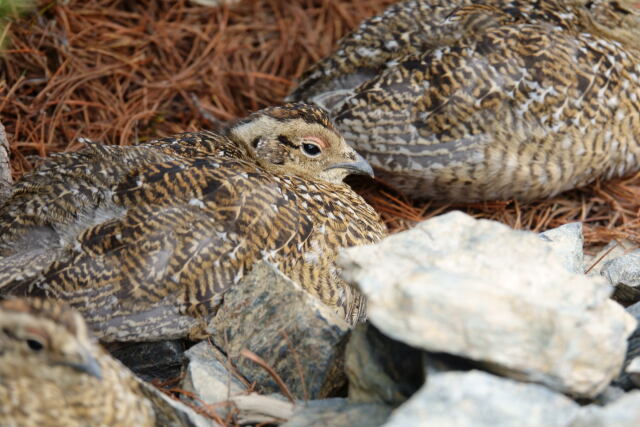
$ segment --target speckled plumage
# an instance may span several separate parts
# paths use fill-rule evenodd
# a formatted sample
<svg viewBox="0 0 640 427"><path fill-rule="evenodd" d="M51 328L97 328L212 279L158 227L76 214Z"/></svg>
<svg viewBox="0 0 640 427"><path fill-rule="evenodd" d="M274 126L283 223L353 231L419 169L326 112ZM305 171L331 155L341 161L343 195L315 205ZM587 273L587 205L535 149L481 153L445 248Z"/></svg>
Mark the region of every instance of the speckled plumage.
<svg viewBox="0 0 640 427"><path fill-rule="evenodd" d="M640 145L640 9L636 1L590 1L426 0L401 2L384 13L364 22L356 31L341 40L336 51L310 69L289 98L316 102L328 108L338 127L348 141L371 162L381 178L412 197L463 201L515 198L525 200L547 197L601 178L617 177L638 170Z"/></svg>
<svg viewBox="0 0 640 427"><path fill-rule="evenodd" d="M339 248L374 242L382 237L385 229L375 211L341 181L347 174L368 172L371 168L343 141L321 109L297 105L288 105L260 111L219 133L205 132L180 135L136 147L110 147L94 144L81 153L60 155L17 183L14 193L0 210L0 284L3 294L44 296L63 299L78 309L101 340L151 341L199 334L205 319L214 314L226 288L236 283L258 259L266 259L312 294L339 311L351 322L362 316L362 296L338 277L334 262ZM324 145L320 154L311 157L303 152L303 144Z"/></svg>
<svg viewBox="0 0 640 427"><path fill-rule="evenodd" d="M108 355L91 340L81 316L70 308L57 302L33 299L29 300L11 300L0 302L0 425L7 427L65 426L155 426L155 414L151 402L145 397L140 384L127 369Z"/></svg>

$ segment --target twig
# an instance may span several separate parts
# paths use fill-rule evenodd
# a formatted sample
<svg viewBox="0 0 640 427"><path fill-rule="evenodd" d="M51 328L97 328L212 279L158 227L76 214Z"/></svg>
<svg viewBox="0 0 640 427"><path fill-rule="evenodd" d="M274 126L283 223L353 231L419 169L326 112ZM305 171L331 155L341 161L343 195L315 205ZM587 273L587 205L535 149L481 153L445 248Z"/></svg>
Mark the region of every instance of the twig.
<svg viewBox="0 0 640 427"><path fill-rule="evenodd" d="M613 245L602 255L584 272L585 276L587 274L597 265L618 246L619 246L619 242L617 240L616 243Z"/></svg>
<svg viewBox="0 0 640 427"><path fill-rule="evenodd" d="M246 358L254 362L267 371L267 372L276 382L285 396L289 399L291 403L295 403L295 399L289 390L287 386L278 374L260 357L254 353L247 349L243 349L240 353L241 356Z"/></svg>

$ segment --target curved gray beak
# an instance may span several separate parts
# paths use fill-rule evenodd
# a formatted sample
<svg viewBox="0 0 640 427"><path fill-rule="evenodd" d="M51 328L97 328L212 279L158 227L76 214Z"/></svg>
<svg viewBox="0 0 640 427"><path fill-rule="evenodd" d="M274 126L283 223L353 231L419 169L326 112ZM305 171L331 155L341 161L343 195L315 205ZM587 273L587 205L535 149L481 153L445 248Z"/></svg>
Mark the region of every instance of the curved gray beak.
<svg viewBox="0 0 640 427"><path fill-rule="evenodd" d="M84 361L82 363L64 362L60 362L57 364L68 366L76 370L84 373L94 377L98 379L102 379L102 374L100 365L94 357L88 354L87 354Z"/></svg>
<svg viewBox="0 0 640 427"><path fill-rule="evenodd" d="M352 174L358 174L367 175L374 179L374 172L371 166L360 154L356 153L356 160L353 162L348 162L335 164L325 169L327 170L339 168L348 170Z"/></svg>

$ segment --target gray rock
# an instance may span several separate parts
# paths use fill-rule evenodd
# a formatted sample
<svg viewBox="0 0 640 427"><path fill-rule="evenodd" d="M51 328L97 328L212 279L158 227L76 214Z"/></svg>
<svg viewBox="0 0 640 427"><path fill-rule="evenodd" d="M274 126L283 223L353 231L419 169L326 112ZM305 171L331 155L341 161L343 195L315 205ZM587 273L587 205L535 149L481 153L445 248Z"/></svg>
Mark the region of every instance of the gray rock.
<svg viewBox="0 0 640 427"><path fill-rule="evenodd" d="M635 356L629 363L626 367L625 371L629 376L632 382L636 387L640 388L640 356Z"/></svg>
<svg viewBox="0 0 640 427"><path fill-rule="evenodd" d="M633 316L638 320L640 320L640 302L639 302L627 307L626 310L629 314Z"/></svg>
<svg viewBox="0 0 640 427"><path fill-rule="evenodd" d="M382 334L374 327L367 322L356 327L352 333L347 347L345 359L345 369L349 382L349 398L351 402L377 402L395 406L399 405L405 401L423 385L425 376L422 352L390 338Z"/></svg>
<svg viewBox="0 0 640 427"><path fill-rule="evenodd" d="M0 122L0 204L10 194L12 182L11 170L9 160L9 146L4 127Z"/></svg>
<svg viewBox="0 0 640 427"><path fill-rule="evenodd" d="M297 400L293 402L289 401L279 394L265 395L259 395L255 393L233 396L230 400L236 409L234 421L241 425L254 424L278 424L289 427L294 426L378 426L385 422L391 411L389 407L379 404L353 404L342 398L334 398L318 400L304 401Z"/></svg>
<svg viewBox="0 0 640 427"><path fill-rule="evenodd" d="M247 395L240 395L231 397L230 401L234 404L237 424L242 425L252 424L250 425L278 424L290 419L293 415L295 409L296 403L290 401L278 394L264 395L260 395L256 393L251 393Z"/></svg>
<svg viewBox="0 0 640 427"><path fill-rule="evenodd" d="M302 406L297 406L291 418L280 427L342 427L346 426L353 427L375 427L383 425L388 418L392 409L385 405L369 403L361 404L351 404L345 399L335 398L316 401L310 401Z"/></svg>
<svg viewBox="0 0 640 427"><path fill-rule="evenodd" d="M636 243L626 239L622 239L620 240L615 240L610 242L599 250L595 255L584 254L585 262L585 273L591 275L600 275L603 265L610 260L625 255L640 247Z"/></svg>
<svg viewBox="0 0 640 427"><path fill-rule="evenodd" d="M185 359L184 354L184 350L185 346L183 340L165 340L167 341L149 342L117 342L105 343L105 346L111 354L126 366L138 376L146 381L151 381L155 380L164 381L180 377L182 373Z"/></svg>
<svg viewBox="0 0 640 427"><path fill-rule="evenodd" d="M628 305L640 301L640 250L636 250L632 252L605 262L602 268L601 273L616 289L614 296L615 299L623 304Z"/></svg>
<svg viewBox="0 0 640 427"><path fill-rule="evenodd" d="M620 305L610 300L611 287L601 277L588 277L567 271L552 248L534 233L513 230L496 222L476 219L459 212L452 212L423 222L411 230L388 237L379 244L346 249L339 258L345 279L359 286L368 298L368 315L371 322L389 337L427 351L448 353L483 362L493 371L519 379L543 383L557 390L578 396L593 397L602 391L620 371L626 350L627 336L634 330L636 322Z"/></svg>
<svg viewBox="0 0 640 427"><path fill-rule="evenodd" d="M183 388L196 394L199 398L207 404L213 404L229 400L232 396L245 393L247 388L241 381L229 372L225 366L219 361L220 355L216 355L220 352L208 341L204 341L189 349L185 354L189 360L189 362L183 382Z"/></svg>
<svg viewBox="0 0 640 427"><path fill-rule="evenodd" d="M169 427L218 427L219 425L211 419L202 416L181 402L170 398L153 386L140 380L142 390L145 395L152 403L156 417L156 425Z"/></svg>
<svg viewBox="0 0 640 427"><path fill-rule="evenodd" d="M571 425L571 427L635 427L640 426L640 391L634 391L626 394L607 406L602 407L594 405L590 405L581 409L577 417Z"/></svg>
<svg viewBox="0 0 640 427"><path fill-rule="evenodd" d="M224 302L209 326L215 345L225 352L239 372L250 382L256 382L258 390L263 393L280 392L281 388L267 371L241 354L246 349L262 358L283 380L294 397L301 399L315 399L330 396L346 386L346 378L344 372L344 351L350 328L333 310L306 292L271 265L264 262L257 265L235 286L225 293Z"/></svg>
<svg viewBox="0 0 640 427"><path fill-rule="evenodd" d="M607 405L617 400L621 397L625 395L625 390L619 387L613 386L608 386L603 392L596 397L592 403L601 406Z"/></svg>
<svg viewBox="0 0 640 427"><path fill-rule="evenodd" d="M637 326L632 335L628 338L627 361L640 355L640 302L639 302L627 307L625 311L635 318L637 322Z"/></svg>
<svg viewBox="0 0 640 427"><path fill-rule="evenodd" d="M580 274L584 273L584 261L583 250L584 242L582 230L582 223L577 222L571 223L540 233L539 236L551 246L556 253L562 263L568 271Z"/></svg>
<svg viewBox="0 0 640 427"><path fill-rule="evenodd" d="M640 302L626 308L626 311L638 321L638 325L634 331L628 339L627 351L623 368L618 378L617 377L613 384L625 390L629 390L640 386L638 375L634 371L634 367L629 368L633 359L640 358Z"/></svg>
<svg viewBox="0 0 640 427"><path fill-rule="evenodd" d="M480 371L440 373L430 376L426 385L403 405L394 412L385 426L390 427L421 426L438 427L497 427L501 426L510 427L514 426L525 427L556 427L567 426L575 419L580 407L567 397L536 384L522 383L510 379L502 378Z"/></svg>

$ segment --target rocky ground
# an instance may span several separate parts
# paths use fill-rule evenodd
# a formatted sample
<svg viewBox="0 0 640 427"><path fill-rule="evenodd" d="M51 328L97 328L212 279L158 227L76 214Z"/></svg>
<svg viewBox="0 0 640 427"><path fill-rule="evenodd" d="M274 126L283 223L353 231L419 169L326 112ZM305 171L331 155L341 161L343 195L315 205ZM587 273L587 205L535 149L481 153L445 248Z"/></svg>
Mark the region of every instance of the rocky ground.
<svg viewBox="0 0 640 427"><path fill-rule="evenodd" d="M515 230L490 220L478 220L457 211L419 223L414 229L389 237L377 245L345 250L340 259L344 277L367 294L369 320L351 332L343 321L268 264L262 264L226 295L224 305L210 325L211 338L186 350L185 374L179 387L186 402L203 414L216 414L217 423L242 424L266 423L287 426L572 426L640 426L640 374L640 302L632 301L640 286L639 252L627 243L585 260L581 224L573 223L539 234ZM620 295L628 308L611 299ZM197 423L216 423L200 417Z"/></svg>
<svg viewBox="0 0 640 427"><path fill-rule="evenodd" d="M640 426L640 302L640 250L628 241L613 242L593 257L584 254L581 224L570 224L538 235L454 212L427 220L411 230L390 237L376 246L346 250L341 259L344 275L369 297L369 321L352 331L337 316L267 264L261 265L225 296L225 304L209 326L210 338L199 343L167 342L109 349L157 387L146 387L155 404L179 413L183 424L196 426L251 424L346 426L409 425L450 426ZM358 12L360 2L321 2L244 2L230 11L194 10L185 2L175 2L172 14L159 13L153 2L122 2L136 11L124 13L106 2L54 2L35 17L13 23L12 50L5 52L6 85L2 89L9 100L1 115L13 140L14 176L31 169L30 154L77 149L76 134L110 142L131 143L138 131L154 135L206 127L210 116L226 120L282 99L306 65L330 51L336 39L374 10ZM600 184L526 207L514 202L485 203L461 208L524 228L543 228L575 218L585 218L585 237L594 245L622 235L638 238L639 174L629 179ZM460 206L415 205L415 215L406 215L411 206L376 203L392 230L405 227L396 219L435 214ZM6 140L0 126L0 202L11 183ZM110 79L124 79L131 91L113 108ZM81 85L69 84L98 65L104 66L97 77ZM113 34L133 34L127 44L114 43ZM160 101L147 103L147 92L139 87L160 88L148 92ZM146 55L146 45L159 46L160 54ZM174 14L181 15L181 25L174 25ZM167 76L180 76L176 85ZM160 389L184 403L168 398ZM148 31L149 25L164 32Z"/></svg>
<svg viewBox="0 0 640 427"><path fill-rule="evenodd" d="M167 417L165 425L232 425L265 424L289 426L575 426L639 426L640 418L640 249L630 241L613 242L594 256L585 256L581 223L572 223L539 234L516 230L495 221L480 219L455 211L426 220L407 231L390 236L378 244L344 250L339 259L343 277L368 297L368 321L351 330L345 321L266 262L258 265L224 296L224 304L206 327L210 338L197 344L178 341L110 347L110 351L146 381L149 396ZM5 139L0 131L0 199L12 181L6 166Z"/></svg>

